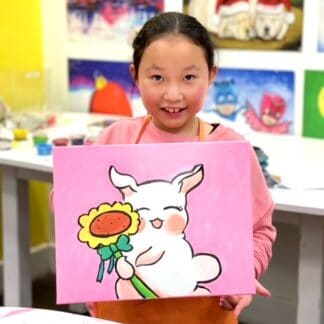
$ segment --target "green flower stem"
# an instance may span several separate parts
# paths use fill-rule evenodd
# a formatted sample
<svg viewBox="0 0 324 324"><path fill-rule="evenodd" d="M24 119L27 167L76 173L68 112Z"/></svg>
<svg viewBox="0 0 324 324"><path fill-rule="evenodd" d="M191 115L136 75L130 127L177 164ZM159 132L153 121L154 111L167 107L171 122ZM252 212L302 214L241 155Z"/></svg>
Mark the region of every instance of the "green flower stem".
<svg viewBox="0 0 324 324"><path fill-rule="evenodd" d="M150 289L148 285L146 285L135 273L130 279L130 280L132 283L137 292L143 297L147 299L158 298L158 296L154 291ZM116 261L117 260L123 256L122 252L113 248L116 246L112 247L112 248L114 252L114 256L116 257Z"/></svg>
<svg viewBox="0 0 324 324"><path fill-rule="evenodd" d="M131 279L130 279L135 289L139 292L141 296L147 299L159 298L158 297L158 295L147 286L138 276L134 274Z"/></svg>

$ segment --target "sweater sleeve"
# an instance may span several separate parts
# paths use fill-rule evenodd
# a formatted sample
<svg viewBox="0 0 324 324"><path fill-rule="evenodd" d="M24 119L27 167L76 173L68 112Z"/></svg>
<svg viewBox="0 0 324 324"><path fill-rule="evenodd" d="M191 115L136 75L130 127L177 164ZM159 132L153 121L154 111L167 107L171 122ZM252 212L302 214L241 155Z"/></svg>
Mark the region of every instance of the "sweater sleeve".
<svg viewBox="0 0 324 324"><path fill-rule="evenodd" d="M272 247L276 237L276 230L272 223L272 216L274 208L274 204L272 199L259 163L255 153L251 147L252 155L251 159L252 163L251 173L252 197L253 221L254 259L255 257L255 275L257 279L266 271L270 262L272 255Z"/></svg>

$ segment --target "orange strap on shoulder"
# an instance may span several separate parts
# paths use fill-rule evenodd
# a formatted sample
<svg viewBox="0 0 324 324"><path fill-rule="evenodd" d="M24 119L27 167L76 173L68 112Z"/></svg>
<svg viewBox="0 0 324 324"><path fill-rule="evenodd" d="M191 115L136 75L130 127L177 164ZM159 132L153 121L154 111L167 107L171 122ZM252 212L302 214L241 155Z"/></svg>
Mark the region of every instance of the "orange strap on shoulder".
<svg viewBox="0 0 324 324"><path fill-rule="evenodd" d="M208 130L207 128L209 124L199 118L198 119L198 141L201 142L205 140L208 134ZM151 122L152 118L152 116L150 115L146 115L144 118L144 120L140 130L136 138L135 143L136 144L138 144L149 123Z"/></svg>
<svg viewBox="0 0 324 324"><path fill-rule="evenodd" d="M204 121L199 118L198 117L199 122L198 131L198 141L201 142L205 141L206 138L208 134L208 123Z"/></svg>
<svg viewBox="0 0 324 324"><path fill-rule="evenodd" d="M135 144L138 144L143 134L146 129L146 128L152 119L152 116L150 115L146 115L144 118L144 120L140 130L135 141Z"/></svg>

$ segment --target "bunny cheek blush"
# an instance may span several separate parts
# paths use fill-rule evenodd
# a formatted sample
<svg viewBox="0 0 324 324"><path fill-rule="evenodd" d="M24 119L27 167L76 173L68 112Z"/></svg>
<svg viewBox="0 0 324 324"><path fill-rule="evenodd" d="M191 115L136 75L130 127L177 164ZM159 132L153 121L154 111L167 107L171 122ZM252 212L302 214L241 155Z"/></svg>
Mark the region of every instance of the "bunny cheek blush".
<svg viewBox="0 0 324 324"><path fill-rule="evenodd" d="M186 226L186 221L182 215L177 214L173 214L172 216L171 214L165 222L164 228L166 232L170 234L175 235L183 233L184 230Z"/></svg>
<svg viewBox="0 0 324 324"><path fill-rule="evenodd" d="M120 212L107 212L97 216L90 225L90 231L94 236L101 237L112 236L123 232L129 228L131 224L131 220L128 214Z"/></svg>
<svg viewBox="0 0 324 324"><path fill-rule="evenodd" d="M139 233L143 231L146 225L146 223L145 219L141 218L140 219L140 223L138 229L137 233L138 232Z"/></svg>

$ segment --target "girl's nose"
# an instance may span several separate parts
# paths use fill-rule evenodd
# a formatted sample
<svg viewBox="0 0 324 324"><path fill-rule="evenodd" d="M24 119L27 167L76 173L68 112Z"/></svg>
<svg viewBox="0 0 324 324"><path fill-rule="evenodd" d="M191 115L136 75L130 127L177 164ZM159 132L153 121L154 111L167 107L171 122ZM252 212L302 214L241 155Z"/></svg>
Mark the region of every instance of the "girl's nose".
<svg viewBox="0 0 324 324"><path fill-rule="evenodd" d="M165 100L174 101L178 101L183 100L184 97L182 92L179 86L177 85L168 85L170 86L166 87L164 94L164 98Z"/></svg>

